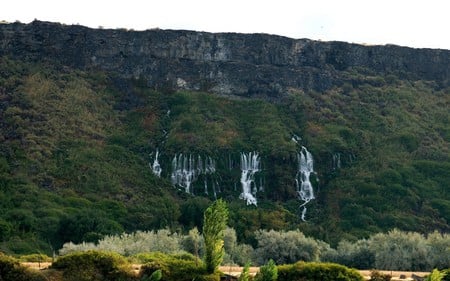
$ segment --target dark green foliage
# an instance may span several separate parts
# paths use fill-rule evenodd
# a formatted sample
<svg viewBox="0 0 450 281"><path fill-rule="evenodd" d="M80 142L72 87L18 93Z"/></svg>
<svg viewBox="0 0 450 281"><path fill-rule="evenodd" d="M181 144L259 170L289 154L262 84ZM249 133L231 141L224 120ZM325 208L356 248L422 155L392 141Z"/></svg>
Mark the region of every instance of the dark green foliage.
<svg viewBox="0 0 450 281"><path fill-rule="evenodd" d="M43 281L47 279L43 275L36 271L31 270L23 266L15 259L11 257L6 256L0 253L0 280L5 281Z"/></svg>
<svg viewBox="0 0 450 281"><path fill-rule="evenodd" d="M341 265L329 263L311 263L297 262L297 263L288 265L284 265L278 266L278 280L281 281L363 281L363 278L356 270L347 268L347 267Z"/></svg>
<svg viewBox="0 0 450 281"><path fill-rule="evenodd" d="M132 279L131 270L131 266L125 258L117 254L97 251L88 251L86 252L82 252L70 254L58 258L57 261L52 264L52 268L63 272L64 280L71 281L119 281L130 280Z"/></svg>
<svg viewBox="0 0 450 281"><path fill-rule="evenodd" d="M375 253L370 247L371 243L367 240L363 239L355 242L343 241L339 242L337 249L337 257L331 260L332 261L339 264L345 265L349 267L361 269L370 269L374 268L375 262Z"/></svg>
<svg viewBox="0 0 450 281"><path fill-rule="evenodd" d="M223 191L218 194L230 204L230 225L236 229L238 240L256 246L255 231L261 229L289 230L299 228L306 234L335 245L342 239L352 241L395 228L426 233L434 231L448 232L450 212L449 181L449 88L438 88L433 81L414 81L392 73L385 77L361 68L342 70L342 86L319 92L290 89L282 95L269 99L231 99L210 93L173 91L172 87L162 87L165 91L150 90L144 78L138 80L118 78L113 74L77 70L51 62L26 62L1 57L0 65L0 251L21 254L39 251L49 255L65 242L96 241L105 235L140 230L168 228L186 231L195 226L202 228L202 214L214 195L203 196L204 177L194 183L194 198L172 187L170 183L170 164L176 152L213 157L217 162L217 173L213 176ZM317 198L308 205L308 223L301 222L294 180L297 170L296 153L303 144L313 153L318 180L312 179ZM258 176L264 186L264 192L258 192L258 209L237 200L240 192L239 152L258 151L262 157L263 169ZM157 148L161 152L162 179L153 175L148 165ZM294 133L302 138L299 145L290 140ZM353 260L366 254L361 251ZM336 160L338 155L341 160L338 168Z"/></svg>

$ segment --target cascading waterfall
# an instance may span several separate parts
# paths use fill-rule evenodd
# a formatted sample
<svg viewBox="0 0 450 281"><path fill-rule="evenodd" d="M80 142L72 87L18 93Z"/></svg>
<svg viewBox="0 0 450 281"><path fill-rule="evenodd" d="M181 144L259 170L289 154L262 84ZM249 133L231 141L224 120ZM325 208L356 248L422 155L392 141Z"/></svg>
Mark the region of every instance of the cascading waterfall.
<svg viewBox="0 0 450 281"><path fill-rule="evenodd" d="M303 208L301 217L303 221L305 221L306 209L305 205L309 203L311 200L315 199L312 185L310 181L310 177L311 173L314 173L313 166L313 159L311 154L303 145L300 152L298 155L299 167L296 178L296 182L297 192L300 199L303 203L299 206Z"/></svg>
<svg viewBox="0 0 450 281"><path fill-rule="evenodd" d="M161 175L162 169L160 165L158 160L159 154L159 152L157 148L154 160L152 166L151 164L152 171L156 176L160 177Z"/></svg>
<svg viewBox="0 0 450 281"><path fill-rule="evenodd" d="M255 173L261 171L260 164L260 158L257 152L253 152L246 154L241 152L241 176L242 192L238 198L246 200L247 205L257 205L257 200L255 197L257 190L256 186L254 186L254 179ZM254 187L252 188L252 183Z"/></svg>
<svg viewBox="0 0 450 281"><path fill-rule="evenodd" d="M196 180L199 175L205 175L215 173L216 169L215 162L211 157L207 157L203 160L199 155L196 160L192 155L186 156L182 154L178 154L180 155L175 155L172 161L172 169L171 180L173 185L183 187L187 193L193 194L192 183ZM206 178L205 179L205 193L208 193Z"/></svg>

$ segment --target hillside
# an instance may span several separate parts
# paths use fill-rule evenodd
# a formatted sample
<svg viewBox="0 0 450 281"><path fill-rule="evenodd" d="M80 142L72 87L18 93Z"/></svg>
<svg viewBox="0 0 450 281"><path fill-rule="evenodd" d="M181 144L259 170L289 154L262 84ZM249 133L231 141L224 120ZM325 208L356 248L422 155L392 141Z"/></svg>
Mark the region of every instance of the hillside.
<svg viewBox="0 0 450 281"><path fill-rule="evenodd" d="M319 42L264 35L220 34L157 30L142 32L119 30L96 30L83 27L36 22L28 24L0 24L0 251L20 253L39 251L50 253L66 242L95 241L107 234L164 228L185 231L201 223L203 210L216 197L224 198L230 205L230 225L236 229L240 240L252 243L254 231L260 229L300 229L306 234L333 243L343 239L352 240L394 228L421 232L450 231L450 123L448 110L450 106L449 83L450 51L406 48L395 46L363 46L338 42ZM303 146L312 154L315 169L309 177L315 196L303 209L297 193L296 180L300 183L299 162ZM242 157L258 154L260 164L250 188L258 204L249 206L241 199ZM153 173L157 153L162 177Z"/></svg>

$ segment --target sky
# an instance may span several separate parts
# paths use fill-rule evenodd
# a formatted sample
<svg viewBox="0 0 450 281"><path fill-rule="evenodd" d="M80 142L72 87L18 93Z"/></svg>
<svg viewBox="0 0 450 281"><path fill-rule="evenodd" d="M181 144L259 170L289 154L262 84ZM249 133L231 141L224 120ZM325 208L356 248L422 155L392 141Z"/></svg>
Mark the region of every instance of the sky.
<svg viewBox="0 0 450 281"><path fill-rule="evenodd" d="M417 48L433 48L450 49L450 0L261 0L257 1L247 0L119 0L1 0L0 11L0 21L29 23L35 19L68 24L78 24L94 28L120 28L143 30L155 28L166 29L179 29L214 32L266 33L280 35L298 39L303 38L326 41L344 41L354 43L375 45L392 44Z"/></svg>

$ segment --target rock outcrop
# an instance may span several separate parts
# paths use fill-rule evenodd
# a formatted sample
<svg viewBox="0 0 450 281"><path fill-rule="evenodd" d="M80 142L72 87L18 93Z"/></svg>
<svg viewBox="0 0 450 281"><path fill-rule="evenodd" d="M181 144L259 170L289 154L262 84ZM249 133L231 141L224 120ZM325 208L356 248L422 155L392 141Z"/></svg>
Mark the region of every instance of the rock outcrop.
<svg viewBox="0 0 450 281"><path fill-rule="evenodd" d="M35 21L29 24L14 23L10 24L0 24L0 56L6 56L34 61L46 59L83 70L102 70L114 73L123 78L135 78L144 79L149 87L159 88L201 90L213 92L224 95L277 97L290 88L309 90L322 91L341 84L347 79L343 75L344 71L363 69L378 75L394 74L402 78L432 80L440 87L449 87L450 51L437 49L416 49L391 45L379 46L368 46L338 42L322 42L303 39L296 40L284 37L262 34L211 33L189 31L157 30L138 31L93 29L76 25L71 26L45 22Z"/></svg>

